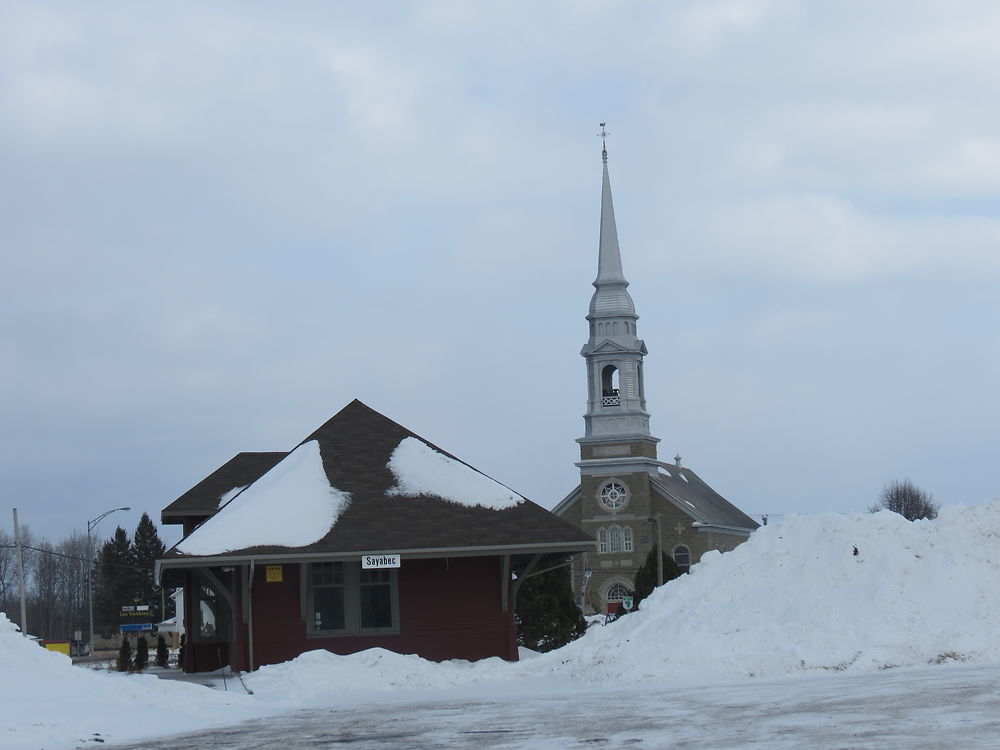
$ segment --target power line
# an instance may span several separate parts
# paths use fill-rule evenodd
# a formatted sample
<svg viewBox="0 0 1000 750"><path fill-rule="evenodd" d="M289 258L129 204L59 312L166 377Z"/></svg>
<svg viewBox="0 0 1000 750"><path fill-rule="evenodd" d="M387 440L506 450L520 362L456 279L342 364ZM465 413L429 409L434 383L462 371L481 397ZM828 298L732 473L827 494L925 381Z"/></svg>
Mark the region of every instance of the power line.
<svg viewBox="0 0 1000 750"><path fill-rule="evenodd" d="M82 562L91 563L95 565L105 565L113 567L127 568L135 570L147 571L155 569L152 567L138 566L129 564L98 560L92 560L51 550L33 547L28 545L21 545L22 549L30 550L78 561ZM14 549L17 545L4 544L0 544L0 548L5 548Z"/></svg>

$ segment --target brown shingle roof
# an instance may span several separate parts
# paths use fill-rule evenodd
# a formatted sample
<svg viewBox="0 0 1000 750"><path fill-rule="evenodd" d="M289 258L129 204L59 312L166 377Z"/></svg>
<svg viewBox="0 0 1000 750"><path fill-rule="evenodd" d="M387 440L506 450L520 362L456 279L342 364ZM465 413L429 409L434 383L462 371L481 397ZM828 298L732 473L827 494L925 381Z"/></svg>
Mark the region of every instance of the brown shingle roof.
<svg viewBox="0 0 1000 750"><path fill-rule="evenodd" d="M332 555L365 551L398 551L425 552L453 550L468 554L503 548L548 548L552 550L577 551L593 547L593 540L570 524L529 500L503 510L463 505L432 496L408 497L388 494L397 482L388 465L391 454L404 438L414 437L453 459L460 460L360 402L355 400L301 442L318 441L325 472L331 486L351 495L351 501L329 533L316 543L301 548L263 547L227 552L224 557L279 555L286 553ZM174 549L165 558L186 558Z"/></svg>
<svg viewBox="0 0 1000 750"><path fill-rule="evenodd" d="M221 497L235 488L245 487L255 481L272 468L288 454L284 452L243 452L238 454L163 509L161 513L161 522L165 524L180 523L186 518L208 518L218 511Z"/></svg>

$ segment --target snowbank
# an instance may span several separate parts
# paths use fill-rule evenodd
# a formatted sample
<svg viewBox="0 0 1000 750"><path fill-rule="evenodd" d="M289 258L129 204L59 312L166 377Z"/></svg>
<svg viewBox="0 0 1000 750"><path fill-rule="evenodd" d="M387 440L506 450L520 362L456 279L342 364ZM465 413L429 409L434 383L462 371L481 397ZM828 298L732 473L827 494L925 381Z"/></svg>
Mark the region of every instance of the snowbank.
<svg viewBox="0 0 1000 750"><path fill-rule="evenodd" d="M686 576L668 583L642 604L642 609L608 627L592 629L584 639L533 661L532 671L569 672L581 680L650 679L692 680L792 674L806 670L866 671L955 660L997 661L1000 654L1000 501L977 507L946 507L937 520L910 522L887 510L876 514L789 516L782 523L761 528L744 544L727 554L711 553Z"/></svg>
<svg viewBox="0 0 1000 750"><path fill-rule="evenodd" d="M460 689L479 693L538 685L544 676L564 685L666 683L691 684L836 671L861 672L956 661L999 662L1000 654L1000 500L981 507L944 507L938 520L911 522L891 513L786 517L780 524L763 527L733 552L709 555L687 575L664 586L643 602L641 610L605 627L592 627L585 637L561 649L513 665L497 659L439 664L377 648L344 658L316 650L284 664L265 666L245 679L255 696L219 692L144 676L123 676L73 668L66 657L46 651L20 637L4 616L0 620L0 748L69 747L99 732L101 739L121 741L143 735L184 731L294 708L371 700L425 700L430 692ZM145 711L138 731L135 716L152 705L171 706L169 711Z"/></svg>
<svg viewBox="0 0 1000 750"><path fill-rule="evenodd" d="M325 673L327 685L350 684L352 693L441 687L544 675L584 682L663 680L691 682L829 671L869 671L950 661L1000 661L1000 641L994 636L1000 626L1000 501L982 507L946 507L935 521L910 522L891 512L787 517L782 523L761 528L747 542L727 554L711 553L690 574L667 584L642 603L642 609L606 627L592 627L580 641L516 665L492 660L471 665L456 662L436 664L378 649L342 658L315 651L287 664L264 668L248 678L256 692L277 694L291 691L308 703ZM327 687L323 703L343 689Z"/></svg>
<svg viewBox="0 0 1000 750"><path fill-rule="evenodd" d="M84 744L129 740L171 733L184 729L227 724L260 714L260 708L246 695L213 691L195 685L164 681L149 675L124 675L74 667L68 657L45 649L21 636L16 626L0 612L0 746L6 750L71 747Z"/></svg>

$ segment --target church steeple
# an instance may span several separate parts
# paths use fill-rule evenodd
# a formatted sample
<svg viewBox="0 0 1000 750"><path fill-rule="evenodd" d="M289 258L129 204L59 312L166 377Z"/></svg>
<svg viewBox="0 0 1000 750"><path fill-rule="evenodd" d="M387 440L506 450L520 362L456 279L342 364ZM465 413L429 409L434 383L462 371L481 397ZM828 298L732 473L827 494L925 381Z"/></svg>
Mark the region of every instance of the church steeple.
<svg viewBox="0 0 1000 750"><path fill-rule="evenodd" d="M649 434L649 415L646 411L642 366L644 356L647 352L644 342L637 337L635 305L627 289L629 283L624 276L614 211L605 143L602 153L603 169L598 269L588 315L590 337L580 353L587 361L589 394L587 412L585 416L586 433L581 442L611 441L620 442L637 439L654 443L658 441ZM602 138L607 135L602 122Z"/></svg>
<svg viewBox="0 0 1000 750"><path fill-rule="evenodd" d="M611 291L612 287L620 287L625 296L619 299L626 301L628 309L634 314L634 306L630 297L625 289L628 285L623 273L607 160L607 151L605 147L602 151L603 173L599 242L599 253L598 274L593 284L598 289L593 300L598 300L598 295L603 291ZM592 302L590 314L594 314L594 302Z"/></svg>

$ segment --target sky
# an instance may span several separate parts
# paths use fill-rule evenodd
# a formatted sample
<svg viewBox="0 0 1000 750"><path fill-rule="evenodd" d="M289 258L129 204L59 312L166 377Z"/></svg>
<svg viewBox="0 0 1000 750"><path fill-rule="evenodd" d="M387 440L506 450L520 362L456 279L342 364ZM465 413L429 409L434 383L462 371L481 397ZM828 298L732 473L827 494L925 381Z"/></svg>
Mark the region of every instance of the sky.
<svg viewBox="0 0 1000 750"><path fill-rule="evenodd" d="M151 516L238 452L289 450L355 397L547 508L573 490L587 393L581 348L597 261L601 122L607 122L609 161L623 262L646 345L646 396L662 460L675 455L749 515L865 510L887 482L907 477L942 503L979 504L1000 495L995 473L1000 347L996 331L1000 269L1000 46L1000 8L990 2L815 3L778 0L463 3L45 3L0 1L0 483L4 500L35 533L58 541L110 507L131 506L98 526L103 535Z"/></svg>

